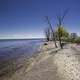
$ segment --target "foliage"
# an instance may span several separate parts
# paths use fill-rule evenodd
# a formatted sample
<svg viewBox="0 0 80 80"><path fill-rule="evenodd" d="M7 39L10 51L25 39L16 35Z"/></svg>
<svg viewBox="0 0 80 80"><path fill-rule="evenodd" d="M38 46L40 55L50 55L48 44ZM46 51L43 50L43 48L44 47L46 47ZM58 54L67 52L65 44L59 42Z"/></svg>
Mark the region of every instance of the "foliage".
<svg viewBox="0 0 80 80"><path fill-rule="evenodd" d="M68 38L64 40L64 41L72 43L80 43L80 37L75 38L75 39L71 37L68 37Z"/></svg>
<svg viewBox="0 0 80 80"><path fill-rule="evenodd" d="M76 43L80 43L80 37L78 37L75 41Z"/></svg>
<svg viewBox="0 0 80 80"><path fill-rule="evenodd" d="M63 28L65 27L58 27L55 33L57 38L59 37L57 36L60 36L62 40L63 40L69 37L69 33L66 31L67 30Z"/></svg>

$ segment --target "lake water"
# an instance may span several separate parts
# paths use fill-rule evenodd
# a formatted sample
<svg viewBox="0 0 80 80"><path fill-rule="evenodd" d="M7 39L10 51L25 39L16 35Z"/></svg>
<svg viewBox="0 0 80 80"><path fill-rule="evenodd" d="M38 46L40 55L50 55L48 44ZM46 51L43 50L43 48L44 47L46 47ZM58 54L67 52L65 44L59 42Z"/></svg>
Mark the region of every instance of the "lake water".
<svg viewBox="0 0 80 80"><path fill-rule="evenodd" d="M0 40L0 77L6 75L6 74L10 74L14 72L18 69L20 69L23 65L24 67L24 64L28 65L26 63L30 62L29 61L29 58L35 54L37 54L39 50L40 45L43 44L43 40L41 39L25 39L23 40Z"/></svg>
<svg viewBox="0 0 80 80"><path fill-rule="evenodd" d="M25 56L29 57L33 55L33 54L37 52L40 46L43 42L42 39L37 39L33 40L31 39L29 40L0 40L0 62L11 59L12 58L20 57L21 56Z"/></svg>

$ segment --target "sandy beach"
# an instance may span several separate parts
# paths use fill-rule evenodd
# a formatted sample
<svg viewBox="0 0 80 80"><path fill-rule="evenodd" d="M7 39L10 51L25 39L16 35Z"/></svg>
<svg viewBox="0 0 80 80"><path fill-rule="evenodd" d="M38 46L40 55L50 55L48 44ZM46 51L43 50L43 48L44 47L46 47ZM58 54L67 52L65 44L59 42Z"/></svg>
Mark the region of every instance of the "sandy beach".
<svg viewBox="0 0 80 80"><path fill-rule="evenodd" d="M4 76L0 77L0 80L80 80L80 58L79 60L80 56L80 53L79 48L76 47L76 45L69 44L71 45L66 45L62 51L60 48L57 48L55 49L53 42L49 42L48 45L43 45L40 47L41 51L37 56L33 56L33 57L29 59L29 61L28 65L26 61L25 64L21 68L17 70L11 75Z"/></svg>

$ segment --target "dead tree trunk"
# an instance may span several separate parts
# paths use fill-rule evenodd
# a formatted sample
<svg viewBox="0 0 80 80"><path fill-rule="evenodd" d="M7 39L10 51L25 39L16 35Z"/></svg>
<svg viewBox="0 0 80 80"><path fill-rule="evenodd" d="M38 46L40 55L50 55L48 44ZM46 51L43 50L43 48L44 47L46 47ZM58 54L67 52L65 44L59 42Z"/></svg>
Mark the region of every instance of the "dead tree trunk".
<svg viewBox="0 0 80 80"><path fill-rule="evenodd" d="M47 42L50 41L50 28L49 27L45 29L45 35Z"/></svg>
<svg viewBox="0 0 80 80"><path fill-rule="evenodd" d="M47 15L46 19L51 30L52 34L53 38L52 36L53 39L52 40L54 41L56 49L57 47L56 40L54 31L50 22L48 17Z"/></svg>
<svg viewBox="0 0 80 80"><path fill-rule="evenodd" d="M58 33L59 43L62 50L63 48L63 47L61 39L62 35L61 37L62 33L61 34L60 29L63 23L64 18L66 15L68 11L68 8L61 17L61 15L59 15L57 16L58 22L57 27L58 25L59 31L58 29Z"/></svg>

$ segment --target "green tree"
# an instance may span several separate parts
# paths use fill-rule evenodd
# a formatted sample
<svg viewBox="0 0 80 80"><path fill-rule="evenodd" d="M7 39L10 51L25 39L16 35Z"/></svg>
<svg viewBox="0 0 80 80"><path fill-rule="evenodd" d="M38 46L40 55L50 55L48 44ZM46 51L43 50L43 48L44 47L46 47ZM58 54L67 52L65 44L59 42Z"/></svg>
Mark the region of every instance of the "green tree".
<svg viewBox="0 0 80 80"><path fill-rule="evenodd" d="M63 28L65 27L58 27L56 31L57 38L59 33L59 36L62 38L60 39L65 39L69 37L69 34L66 29Z"/></svg>
<svg viewBox="0 0 80 80"><path fill-rule="evenodd" d="M63 25L63 21L68 11L69 10L66 10L63 15L58 15L57 17L58 23L57 24L58 30L58 34L59 42L61 49L63 49L62 40L61 41L62 34L61 30L62 32L61 26Z"/></svg>

